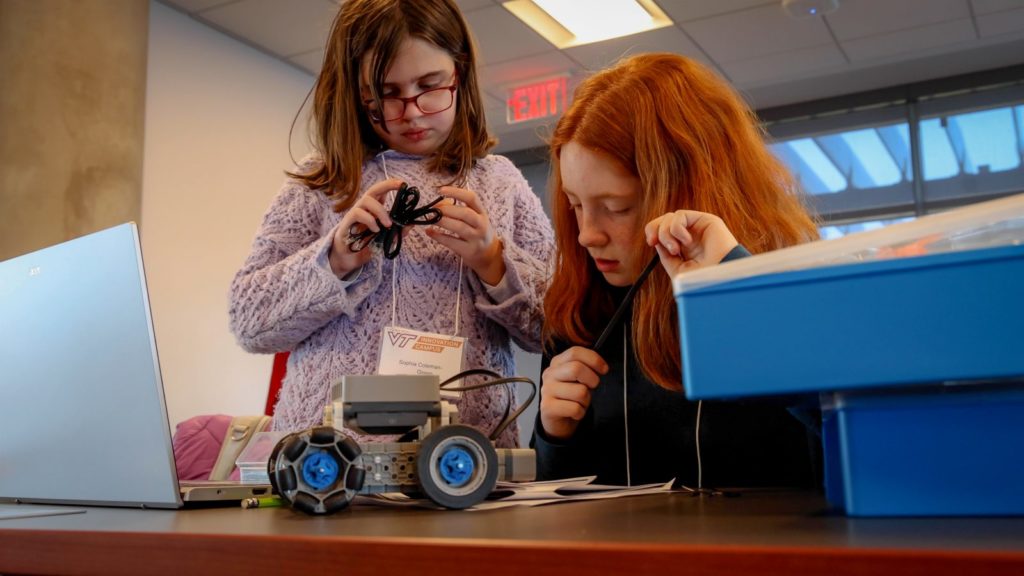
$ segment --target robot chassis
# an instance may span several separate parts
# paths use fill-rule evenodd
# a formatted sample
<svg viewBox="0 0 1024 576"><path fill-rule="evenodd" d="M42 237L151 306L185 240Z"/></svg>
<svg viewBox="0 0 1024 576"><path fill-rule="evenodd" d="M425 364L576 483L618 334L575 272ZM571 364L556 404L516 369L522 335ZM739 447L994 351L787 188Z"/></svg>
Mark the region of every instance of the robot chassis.
<svg viewBox="0 0 1024 576"><path fill-rule="evenodd" d="M457 412L454 406L441 398L438 376L408 375L361 375L344 377L332 386L332 401L324 409L324 425L287 435L278 442L268 459L268 475L274 492L295 509L314 515L331 514L346 508L357 494L400 493L417 496L424 495L438 505L451 509L464 509L477 504L489 495L498 481L529 481L535 478L534 450L497 448L483 433L473 427L457 423ZM374 435L404 435L397 441L358 444L343 429ZM513 378L500 381L506 383L527 379Z"/></svg>

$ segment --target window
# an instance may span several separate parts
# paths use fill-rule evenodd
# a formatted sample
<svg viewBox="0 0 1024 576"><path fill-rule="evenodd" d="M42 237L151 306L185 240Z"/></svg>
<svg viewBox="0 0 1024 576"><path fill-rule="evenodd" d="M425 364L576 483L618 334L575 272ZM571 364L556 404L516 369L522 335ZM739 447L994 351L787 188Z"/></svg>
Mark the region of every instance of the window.
<svg viewBox="0 0 1024 576"><path fill-rule="evenodd" d="M1024 116L1024 103L922 118L920 126L925 199L929 201L947 201L1021 191L1024 187L1024 170L1021 165L1024 152L1024 128L1021 121Z"/></svg>
<svg viewBox="0 0 1024 576"><path fill-rule="evenodd" d="M925 95L878 105L866 110L853 109L791 120L775 120L766 127L774 141L769 148L793 172L810 205L827 225L821 228L824 238L842 236L850 232L904 220L906 215L918 215L999 196L1024 192L1024 81L1018 80L994 88L975 88L951 95ZM917 133L917 142L912 142L912 131Z"/></svg>
<svg viewBox="0 0 1024 576"><path fill-rule="evenodd" d="M813 209L827 220L846 219L856 216L912 210L914 203L913 170L909 125L903 107L895 107L837 115L822 119L805 120L769 127L776 140L769 148L792 172Z"/></svg>

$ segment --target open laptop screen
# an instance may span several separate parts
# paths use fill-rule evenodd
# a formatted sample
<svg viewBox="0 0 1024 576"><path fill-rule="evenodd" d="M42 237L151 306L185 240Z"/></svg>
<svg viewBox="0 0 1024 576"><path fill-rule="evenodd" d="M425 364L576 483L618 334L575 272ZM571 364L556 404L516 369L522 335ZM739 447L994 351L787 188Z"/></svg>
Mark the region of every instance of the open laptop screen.
<svg viewBox="0 0 1024 576"><path fill-rule="evenodd" d="M180 507L168 422L137 230L133 223L128 223L0 263L0 500L163 507Z"/></svg>

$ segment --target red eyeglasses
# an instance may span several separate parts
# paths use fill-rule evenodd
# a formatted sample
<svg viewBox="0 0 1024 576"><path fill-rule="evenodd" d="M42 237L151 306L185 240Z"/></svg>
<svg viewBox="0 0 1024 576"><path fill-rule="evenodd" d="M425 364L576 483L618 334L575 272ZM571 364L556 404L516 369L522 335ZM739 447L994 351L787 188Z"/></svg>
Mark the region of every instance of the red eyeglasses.
<svg viewBox="0 0 1024 576"><path fill-rule="evenodd" d="M412 97L399 97L389 96L381 98L381 109L376 108L374 100L364 100L370 119L375 123L394 121L403 117L408 104L412 103L425 115L429 115L439 113L449 109L454 103L454 94L458 86L457 77L454 77L451 86L440 87L426 90Z"/></svg>

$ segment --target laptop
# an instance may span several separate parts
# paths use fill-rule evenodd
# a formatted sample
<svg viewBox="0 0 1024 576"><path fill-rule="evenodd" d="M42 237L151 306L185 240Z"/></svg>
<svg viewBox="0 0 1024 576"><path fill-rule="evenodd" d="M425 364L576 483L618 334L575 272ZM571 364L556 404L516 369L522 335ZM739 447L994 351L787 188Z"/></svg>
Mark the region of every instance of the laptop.
<svg viewBox="0 0 1024 576"><path fill-rule="evenodd" d="M0 501L167 508L179 508L190 502L230 501L270 494L270 486L231 482L178 483L137 226L127 223L0 263Z"/></svg>

